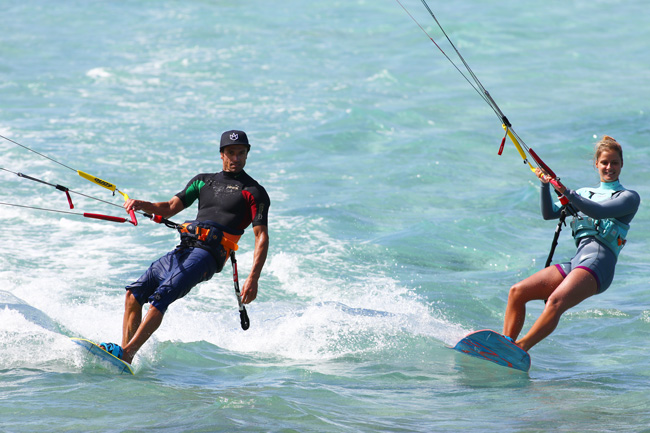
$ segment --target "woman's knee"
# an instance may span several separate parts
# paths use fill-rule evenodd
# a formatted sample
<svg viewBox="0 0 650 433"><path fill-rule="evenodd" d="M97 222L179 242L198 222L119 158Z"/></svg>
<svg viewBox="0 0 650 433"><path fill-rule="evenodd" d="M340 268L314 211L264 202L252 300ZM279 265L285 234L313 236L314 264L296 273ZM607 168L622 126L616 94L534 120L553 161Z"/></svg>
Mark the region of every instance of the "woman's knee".
<svg viewBox="0 0 650 433"><path fill-rule="evenodd" d="M516 303L521 302L525 303L531 300L527 298L527 292L524 285L520 282L513 285L509 290L508 298L508 302L514 302Z"/></svg>

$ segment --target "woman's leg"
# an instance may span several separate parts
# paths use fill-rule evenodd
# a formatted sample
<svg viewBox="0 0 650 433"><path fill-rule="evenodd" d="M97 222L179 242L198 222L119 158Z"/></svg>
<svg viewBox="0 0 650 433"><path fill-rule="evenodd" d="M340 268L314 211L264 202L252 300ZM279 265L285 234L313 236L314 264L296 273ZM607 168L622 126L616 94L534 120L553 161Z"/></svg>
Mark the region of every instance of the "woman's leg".
<svg viewBox="0 0 650 433"><path fill-rule="evenodd" d="M598 287L597 281L590 272L582 268L576 268L570 272L567 276L550 295L542 313L525 336L516 342L520 347L527 351L553 332L559 322L561 316L564 312L597 293Z"/></svg>
<svg viewBox="0 0 650 433"><path fill-rule="evenodd" d="M503 334L516 340L523 327L525 319L527 302L534 300L544 300L549 298L553 292L562 282L564 277L554 265L541 270L529 277L514 285L510 288L504 321Z"/></svg>

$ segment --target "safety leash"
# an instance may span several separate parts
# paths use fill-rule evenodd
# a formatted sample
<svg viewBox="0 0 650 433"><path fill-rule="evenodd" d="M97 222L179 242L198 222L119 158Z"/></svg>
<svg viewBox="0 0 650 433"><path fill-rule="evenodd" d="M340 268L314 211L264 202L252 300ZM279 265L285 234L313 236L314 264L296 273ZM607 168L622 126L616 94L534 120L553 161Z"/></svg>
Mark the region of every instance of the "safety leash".
<svg viewBox="0 0 650 433"><path fill-rule="evenodd" d="M235 252L233 249L230 254L231 262L233 270L233 276L234 288L238 303L240 315L240 323L243 330L247 330L249 328L250 324L249 318L246 310L241 298L241 296L238 279L237 262L235 256Z"/></svg>

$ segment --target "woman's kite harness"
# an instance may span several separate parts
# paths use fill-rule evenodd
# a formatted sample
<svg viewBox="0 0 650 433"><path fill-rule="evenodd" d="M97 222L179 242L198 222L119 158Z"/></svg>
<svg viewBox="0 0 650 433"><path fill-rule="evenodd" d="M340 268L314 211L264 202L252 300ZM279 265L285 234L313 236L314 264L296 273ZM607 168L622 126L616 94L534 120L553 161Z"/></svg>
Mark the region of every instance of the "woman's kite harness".
<svg viewBox="0 0 650 433"><path fill-rule="evenodd" d="M578 216L573 219L570 225L575 242L577 246L582 238L591 236L594 237L611 250L617 257L627 241L626 240L630 225L622 222L615 218L604 218L600 219L584 216ZM597 190L590 188L584 188L576 192L581 196L591 199L595 194ZM619 182L617 187L609 192L610 198L622 191L626 190Z"/></svg>

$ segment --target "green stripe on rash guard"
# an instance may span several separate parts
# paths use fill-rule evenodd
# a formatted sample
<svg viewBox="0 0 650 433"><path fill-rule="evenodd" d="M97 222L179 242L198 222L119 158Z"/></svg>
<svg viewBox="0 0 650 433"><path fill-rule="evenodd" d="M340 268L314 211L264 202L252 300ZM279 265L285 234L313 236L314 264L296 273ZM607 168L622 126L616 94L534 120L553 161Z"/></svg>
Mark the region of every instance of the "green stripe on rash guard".
<svg viewBox="0 0 650 433"><path fill-rule="evenodd" d="M200 191L205 184L202 180L196 180L186 189L185 194L185 201L187 201L183 204L187 207L191 205L195 200L199 198Z"/></svg>

